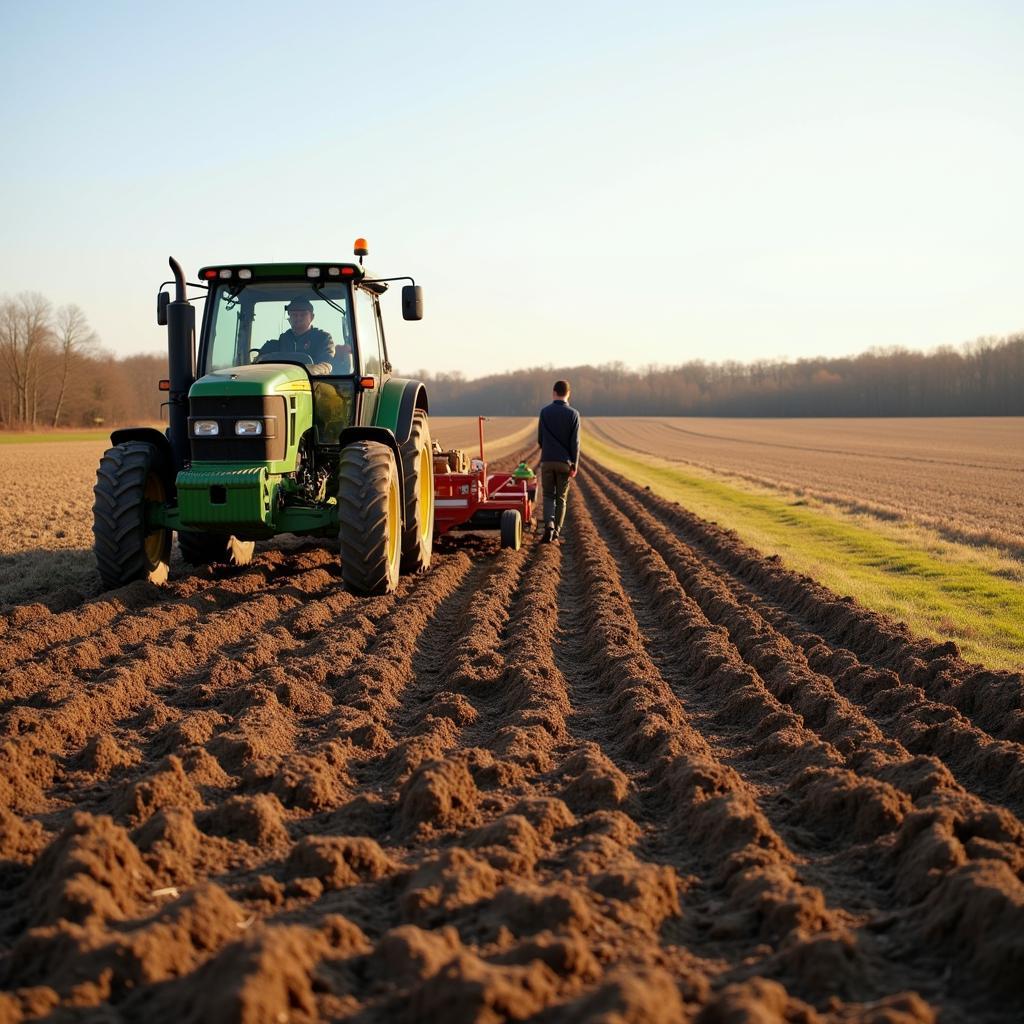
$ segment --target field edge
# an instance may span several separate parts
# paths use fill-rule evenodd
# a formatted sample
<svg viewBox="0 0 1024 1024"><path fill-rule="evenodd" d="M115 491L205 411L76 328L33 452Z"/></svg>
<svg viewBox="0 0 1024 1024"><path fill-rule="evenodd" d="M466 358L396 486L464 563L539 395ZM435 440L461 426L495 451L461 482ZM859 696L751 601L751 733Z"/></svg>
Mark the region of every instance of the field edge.
<svg viewBox="0 0 1024 1024"><path fill-rule="evenodd" d="M853 597L867 608L903 621L918 635L956 642L965 657L991 668L1020 669L1024 658L1024 586L1008 577L1004 562L979 550L937 538L928 538L920 527L911 531L920 541L898 535L898 527L867 526L861 517L791 499L763 488L746 490L720 478L693 472L655 456L641 456L588 437L586 445L588 457L631 478L666 499L678 501L697 515L733 529L745 543L765 554L777 554L788 568L807 575L841 595Z"/></svg>

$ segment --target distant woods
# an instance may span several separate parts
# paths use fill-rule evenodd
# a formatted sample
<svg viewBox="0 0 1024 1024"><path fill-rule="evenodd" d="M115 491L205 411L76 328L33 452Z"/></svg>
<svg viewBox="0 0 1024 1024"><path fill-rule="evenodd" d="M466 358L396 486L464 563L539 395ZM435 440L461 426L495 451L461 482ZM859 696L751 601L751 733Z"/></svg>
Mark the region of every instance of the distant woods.
<svg viewBox="0 0 1024 1024"><path fill-rule="evenodd" d="M118 358L103 350L83 311L75 305L54 306L48 299L36 293L24 293L13 298L0 300L0 429L32 429L62 427L103 427L122 423L159 421L161 395L157 389L157 381L166 374L166 355L143 355Z"/></svg>
<svg viewBox="0 0 1024 1024"><path fill-rule="evenodd" d="M944 347L927 354L899 349L872 350L857 356L746 363L692 361L679 366L631 370L621 363L597 366L531 368L468 380L461 375L418 370L415 376L428 381L433 415L531 415L550 398L552 383L561 376L572 381L574 400L587 415L716 416L743 417L1024 415L1024 333L1004 338L983 338L958 348ZM117 357L105 351L82 310L73 305L56 306L38 293L26 293L0 301L0 429L34 429L58 427L105 427L162 420L157 380L168 375L165 353Z"/></svg>
<svg viewBox="0 0 1024 1024"><path fill-rule="evenodd" d="M983 338L958 348L944 347L927 354L899 349L872 350L857 356L746 363L692 361L679 366L631 370L621 363L593 366L535 368L467 380L459 374L417 374L428 381L434 415L530 415L550 399L552 383L561 376L571 380L574 402L588 415L778 417L1024 415L1024 333L1001 339Z"/></svg>

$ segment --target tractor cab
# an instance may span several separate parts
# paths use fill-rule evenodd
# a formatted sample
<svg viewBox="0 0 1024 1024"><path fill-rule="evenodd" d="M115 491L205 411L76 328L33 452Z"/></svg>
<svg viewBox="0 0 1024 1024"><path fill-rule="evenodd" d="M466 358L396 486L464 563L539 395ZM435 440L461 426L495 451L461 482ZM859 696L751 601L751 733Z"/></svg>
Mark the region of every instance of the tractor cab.
<svg viewBox="0 0 1024 1024"><path fill-rule="evenodd" d="M308 374L313 397L317 444L337 445L342 429L360 423L373 423L378 398L391 373L379 303L387 282L368 282L362 267L349 264L302 265L257 265L202 268L200 277L210 282L198 353L198 377L253 364L290 364L302 367Z"/></svg>

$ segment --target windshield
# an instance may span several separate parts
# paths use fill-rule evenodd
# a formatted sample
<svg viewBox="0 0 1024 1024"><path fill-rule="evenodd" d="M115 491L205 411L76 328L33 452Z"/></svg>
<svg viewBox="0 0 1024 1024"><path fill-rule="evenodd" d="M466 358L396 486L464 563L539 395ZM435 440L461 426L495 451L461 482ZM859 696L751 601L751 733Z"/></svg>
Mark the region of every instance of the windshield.
<svg viewBox="0 0 1024 1024"><path fill-rule="evenodd" d="M353 336L349 284L345 282L323 283L316 291L308 281L219 285L212 297L204 373L254 362L260 355L304 353L312 375L346 375L354 372ZM289 318L288 305L294 314Z"/></svg>

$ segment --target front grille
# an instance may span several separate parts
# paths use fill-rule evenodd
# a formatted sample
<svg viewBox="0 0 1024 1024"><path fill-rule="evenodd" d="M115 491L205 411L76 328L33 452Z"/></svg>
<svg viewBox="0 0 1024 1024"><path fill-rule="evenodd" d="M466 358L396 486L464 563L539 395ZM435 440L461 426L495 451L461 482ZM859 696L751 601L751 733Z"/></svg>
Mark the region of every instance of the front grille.
<svg viewBox="0 0 1024 1024"><path fill-rule="evenodd" d="M212 437L190 437L192 461L227 461L266 462L284 459L287 448L286 404L284 396L246 396L216 397L202 396L190 400L189 430L194 419L214 419L220 424L220 433ZM234 434L234 423L240 419L260 419L264 421L264 435L240 437Z"/></svg>

